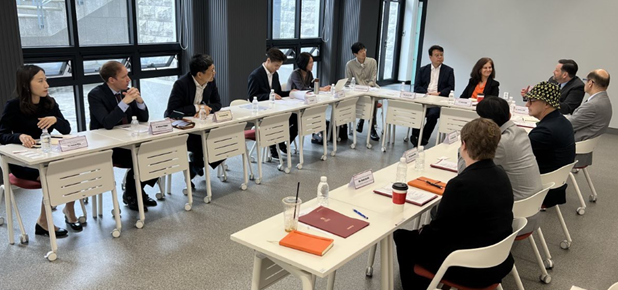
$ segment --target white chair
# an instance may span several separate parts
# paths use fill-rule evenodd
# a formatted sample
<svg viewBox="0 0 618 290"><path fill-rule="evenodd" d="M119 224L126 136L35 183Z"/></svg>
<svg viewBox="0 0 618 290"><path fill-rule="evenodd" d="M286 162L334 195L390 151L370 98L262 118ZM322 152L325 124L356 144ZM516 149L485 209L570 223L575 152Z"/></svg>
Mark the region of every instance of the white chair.
<svg viewBox="0 0 618 290"><path fill-rule="evenodd" d="M339 134L338 131L340 125L348 124L349 126L356 121L356 105L358 98L349 98L341 101L333 105L331 115L331 127L330 129L333 140L333 151L331 152L331 156L335 157L337 149L337 139ZM353 142L350 146L353 150L356 146L356 131L352 129L353 135Z"/></svg>
<svg viewBox="0 0 618 290"><path fill-rule="evenodd" d="M594 149L600 140L600 136L592 139L576 142L576 154L587 154L592 153ZM570 171L569 177L573 184L581 205L577 210L578 215L585 215L586 204L574 175ZM588 184L592 192L588 199L592 202L596 202L597 198L597 194L593 184L586 166L580 167L575 166L575 168L582 169Z"/></svg>
<svg viewBox="0 0 618 290"><path fill-rule="evenodd" d="M453 287L458 286L448 281L442 280L442 278L450 266L451 267L482 268L490 268L498 265L506 260L511 250L512 245L519 231L524 228L527 222L526 218L515 218L512 225L513 230L512 234L496 244L480 248L460 250L455 251L448 255L435 275L417 265L414 268L415 273L428 278L427 275L433 275L431 283L427 289L432 290L436 289L440 283ZM518 275L516 267L513 264L512 275ZM501 285L497 284L496 289L502 289Z"/></svg>
<svg viewBox="0 0 618 290"><path fill-rule="evenodd" d="M544 184L542 190L527 198L520 200L514 202L513 211L514 218L526 218L534 216L539 212L547 192L554 186L554 182L548 184ZM546 266L542 259L533 237L534 230L528 233L520 233L515 239L519 241L528 238L542 273L539 278L542 282L547 284L551 282L551 277L546 270ZM515 278L518 289L523 290L524 287L518 274ZM544 238L543 238L541 243L545 243Z"/></svg>
<svg viewBox="0 0 618 290"><path fill-rule="evenodd" d="M356 107L355 109L356 113L356 118L361 119L368 120L369 126L366 142L366 148L372 148L372 145L370 143L370 135L371 129L375 125L372 120L373 120L372 116L373 114L374 102L371 97L367 96L362 96L357 98ZM354 125L349 128L354 129ZM351 123L353 123L357 120L355 120Z"/></svg>
<svg viewBox="0 0 618 290"><path fill-rule="evenodd" d="M290 172L291 164L290 147L289 138L290 140L289 129L289 120L291 113L286 113L265 117L258 121L256 128L256 137L259 148L256 150L258 158L258 178L255 180L257 184L260 184L262 179L262 157L260 153L260 149L274 145L280 157L279 162L278 169L284 171L286 174ZM287 168L283 167L283 157L277 144L286 142L287 148Z"/></svg>
<svg viewBox="0 0 618 290"><path fill-rule="evenodd" d="M300 154L299 158L300 160L296 167L300 170L304 162L303 145L304 147L304 136L314 134L326 131L326 110L329 105L317 105L312 107L305 109L299 114L299 123L298 125L299 129L298 133L300 148ZM321 158L323 161L327 159L327 138L323 138L323 154Z"/></svg>
<svg viewBox="0 0 618 290"><path fill-rule="evenodd" d="M388 109L386 113L386 120L384 124L385 133L382 140L382 152L386 152L385 142L388 138L390 144L394 144L395 140L395 130L396 126L403 126L403 127L420 129L424 118L424 112L423 105L406 101L392 100L388 100Z"/></svg>
<svg viewBox="0 0 618 290"><path fill-rule="evenodd" d="M460 132L463 127L466 124L470 121L479 117L476 111L467 109L454 108L446 107L442 107L441 109L438 128L438 136L436 139L436 145L441 142L440 134L448 134L454 131Z"/></svg>
<svg viewBox="0 0 618 290"><path fill-rule="evenodd" d="M547 173L541 175L541 180L543 184L555 183L551 189L558 188L564 185L566 182L571 170L577 162L576 160L575 162L566 165L554 171ZM568 249L572 242L572 240L567 227L560 209L559 205L555 205L556 211L564 233L566 238L566 239L561 242L560 247L563 249ZM543 246L546 247L546 245Z"/></svg>
<svg viewBox="0 0 618 290"><path fill-rule="evenodd" d="M615 283L611 286L610 287L608 290L618 290L618 282L616 283Z"/></svg>

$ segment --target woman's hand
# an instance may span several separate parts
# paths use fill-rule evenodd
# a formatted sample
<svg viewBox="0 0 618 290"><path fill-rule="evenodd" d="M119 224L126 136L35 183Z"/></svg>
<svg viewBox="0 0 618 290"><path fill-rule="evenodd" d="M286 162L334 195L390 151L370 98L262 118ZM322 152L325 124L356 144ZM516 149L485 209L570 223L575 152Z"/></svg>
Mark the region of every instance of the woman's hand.
<svg viewBox="0 0 618 290"><path fill-rule="evenodd" d="M322 91L329 91L331 90L331 86L329 85L324 87L323 87L318 90Z"/></svg>
<svg viewBox="0 0 618 290"><path fill-rule="evenodd" d="M36 141L30 136L26 134L21 134L19 137L20 141L21 141L23 146L27 148L32 148L36 143Z"/></svg>
<svg viewBox="0 0 618 290"><path fill-rule="evenodd" d="M39 123L38 121L37 126L41 129L47 129L56 123L57 121L56 117L50 116L49 117L39 118L38 117Z"/></svg>

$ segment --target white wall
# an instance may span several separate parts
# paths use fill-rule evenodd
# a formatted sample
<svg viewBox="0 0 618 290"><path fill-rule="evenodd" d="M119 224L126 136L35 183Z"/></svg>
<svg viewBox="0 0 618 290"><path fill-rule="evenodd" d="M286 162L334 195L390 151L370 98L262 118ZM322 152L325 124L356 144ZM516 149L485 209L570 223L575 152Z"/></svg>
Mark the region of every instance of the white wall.
<svg viewBox="0 0 618 290"><path fill-rule="evenodd" d="M418 0L410 0L405 2L404 15L403 14L404 19L402 29L402 33L400 51L400 56L398 78L399 81L410 81L411 79L412 72L414 61L416 57L416 52L414 51L416 34L415 35L416 29Z"/></svg>
<svg viewBox="0 0 618 290"><path fill-rule="evenodd" d="M467 84L472 67L480 57L489 56L495 61L496 78L500 83L500 93L508 92L512 95L518 95L522 87L535 84L550 77L559 59L564 58L574 59L579 65L578 77L585 78L589 71L598 68L603 68L613 75L608 92L611 98L614 112L618 112L618 56L618 19L615 14L618 9L618 1L598 0L520 0L516 1L504 0L435 0L428 3L427 17L425 29L422 65L430 62L426 50L435 43L445 48L445 63L454 68L456 80L456 95L460 95ZM609 125L613 128L618 128L618 118L614 117ZM519 104L523 104L521 98L516 98Z"/></svg>

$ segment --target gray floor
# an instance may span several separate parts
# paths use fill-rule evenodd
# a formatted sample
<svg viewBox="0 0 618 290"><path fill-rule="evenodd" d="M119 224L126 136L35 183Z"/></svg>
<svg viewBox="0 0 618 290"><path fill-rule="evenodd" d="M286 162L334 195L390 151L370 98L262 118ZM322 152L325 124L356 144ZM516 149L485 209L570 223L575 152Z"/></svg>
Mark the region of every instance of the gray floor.
<svg viewBox="0 0 618 290"><path fill-rule="evenodd" d="M251 181L247 192L239 189L242 178L239 156L229 160L229 180L224 183L213 177L213 202L204 205L205 181L198 181L193 210L189 213L182 210L187 198L181 194L184 184L179 174L174 175L172 195L148 212L145 227L140 230L133 227L138 215L122 206L123 229L121 238L113 239L110 234L115 225L110 214L111 206L110 194L106 195L103 218L89 219L84 231L59 240L59 259L52 264L43 258L49 249L49 239L34 235L34 227L41 200L40 190L14 190L30 239L29 245L8 245L6 224L0 227L0 289L112 289L145 288L156 289L170 288L185 289L249 289L253 262L252 251L230 240L230 234L280 212L282 197L294 194L297 180L301 182L300 196L304 201L315 197L319 176L327 175L332 188L347 183L353 174L367 168L376 170L394 162L412 145L403 142L404 130L399 128L396 144L383 153L375 142L372 150L360 145L355 149L350 148L351 141L342 144L336 157L321 162L321 146L311 145L307 137L304 168L300 171L293 168L290 175L277 171L275 163L266 163L264 167L264 181L260 186ZM618 186L615 176L615 149L618 144L618 135L605 135L595 153L595 164L589 169L600 197L596 204L590 204L585 216L576 216L577 201L571 185L568 191L568 203L561 208L574 240L570 250L561 250L559 244L563 237L555 212L550 210L544 214L542 225L556 266L550 273L553 279L550 285L541 284L538 279L539 273L528 241L516 242L512 253L526 289L570 289L573 284L588 289L605 289L618 280L618 256L616 249L618 212L614 209L618 199L613 193ZM336 289L379 289L379 256L376 260L374 279L366 278L364 272L367 256L366 252L337 271ZM300 281L290 276L268 289L300 289ZM590 193L582 173L576 176L586 197ZM56 224L64 227L62 214L60 208L53 213ZM504 281L504 289L515 289L513 279L507 276ZM316 289L324 289L327 281L318 279ZM119 185L125 171L117 170L116 174ZM158 191L148 187L147 191L152 197ZM366 132L359 136L359 145L366 137ZM5 216L4 207L2 203L0 216ZM395 289L400 289L398 274ZM298 161L297 154L293 158L294 166Z"/></svg>

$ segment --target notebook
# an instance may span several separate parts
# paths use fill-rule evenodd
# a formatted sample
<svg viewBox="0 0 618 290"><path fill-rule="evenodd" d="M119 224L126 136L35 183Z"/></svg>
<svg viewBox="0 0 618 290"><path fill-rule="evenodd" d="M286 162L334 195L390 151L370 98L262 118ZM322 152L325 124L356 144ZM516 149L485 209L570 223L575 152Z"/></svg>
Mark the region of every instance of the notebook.
<svg viewBox="0 0 618 290"><path fill-rule="evenodd" d="M409 188L406 197L406 202L416 205L421 206L425 205L428 202L438 197L436 194L425 191L417 190ZM392 182L386 186L382 187L383 188L374 189L373 192L388 197L392 197Z"/></svg>
<svg viewBox="0 0 618 290"><path fill-rule="evenodd" d="M309 213L300 217L299 221L306 224L344 238L346 238L369 225L369 222L349 217L325 207L321 206Z"/></svg>
<svg viewBox="0 0 618 290"><path fill-rule="evenodd" d="M437 194L442 195L444 192L446 185L446 183L436 180L425 177L419 177L419 178L412 180L407 183L410 186L418 188L427 191Z"/></svg>
<svg viewBox="0 0 618 290"><path fill-rule="evenodd" d="M295 230L287 234L284 238L279 241L279 245L299 250L320 256L323 256L326 252L332 248L334 240L327 238L309 234Z"/></svg>
<svg viewBox="0 0 618 290"><path fill-rule="evenodd" d="M429 165L431 166L431 167L453 172L457 173L458 171L458 165L456 162L445 160L447 159L442 159L437 162Z"/></svg>

